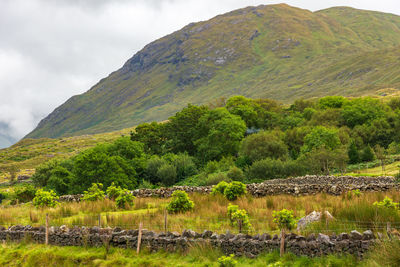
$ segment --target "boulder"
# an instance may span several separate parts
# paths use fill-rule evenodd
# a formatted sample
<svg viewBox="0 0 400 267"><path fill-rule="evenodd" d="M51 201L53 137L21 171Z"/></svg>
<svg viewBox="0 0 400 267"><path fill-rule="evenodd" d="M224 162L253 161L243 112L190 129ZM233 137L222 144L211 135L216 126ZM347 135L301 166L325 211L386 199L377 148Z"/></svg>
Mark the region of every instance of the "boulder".
<svg viewBox="0 0 400 267"><path fill-rule="evenodd" d="M320 221L322 217L324 217L329 220L333 220L334 218L328 211L320 212L314 211L312 212L306 216L300 219L297 224L297 229L298 231L304 229L304 228L311 223Z"/></svg>

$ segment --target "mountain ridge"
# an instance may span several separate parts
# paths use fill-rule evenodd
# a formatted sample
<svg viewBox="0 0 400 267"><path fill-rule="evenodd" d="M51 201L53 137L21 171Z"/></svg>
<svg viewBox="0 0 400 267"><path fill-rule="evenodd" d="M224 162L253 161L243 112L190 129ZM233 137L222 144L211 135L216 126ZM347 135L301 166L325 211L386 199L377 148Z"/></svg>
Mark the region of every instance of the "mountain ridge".
<svg viewBox="0 0 400 267"><path fill-rule="evenodd" d="M400 17L392 14L361 10L345 7L335 7L313 12L283 4L242 8L220 15L209 20L189 24L181 29L152 42L136 53L120 68L101 80L84 94L73 96L39 123L38 127L25 137L31 138L67 136L111 131L129 127L144 122L166 119L188 103L203 104L218 98L241 94L248 97L266 97L288 102L296 98L339 94L349 96L356 96L388 87L400 89L400 64L396 62L400 57Z"/></svg>

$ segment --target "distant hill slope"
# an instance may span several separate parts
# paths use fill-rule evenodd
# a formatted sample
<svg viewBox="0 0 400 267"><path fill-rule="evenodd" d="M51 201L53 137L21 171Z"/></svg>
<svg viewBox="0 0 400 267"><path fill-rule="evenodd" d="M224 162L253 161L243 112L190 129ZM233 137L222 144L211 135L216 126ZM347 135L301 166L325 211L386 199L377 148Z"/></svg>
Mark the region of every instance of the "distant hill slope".
<svg viewBox="0 0 400 267"><path fill-rule="evenodd" d="M250 97L271 98L287 102L297 98L340 94L347 96L360 95L373 92L382 88L391 88L400 89L400 17L395 15L343 7L337 7L314 12L282 4L246 8L233 11L213 18L207 21L189 24L182 29L149 44L127 61L121 68L102 80L85 93L71 98L39 123L36 129L27 136L31 138L68 136L111 131L129 127L138 123L155 120L164 120L188 103L198 104L207 103L219 97L227 97L238 94Z"/></svg>

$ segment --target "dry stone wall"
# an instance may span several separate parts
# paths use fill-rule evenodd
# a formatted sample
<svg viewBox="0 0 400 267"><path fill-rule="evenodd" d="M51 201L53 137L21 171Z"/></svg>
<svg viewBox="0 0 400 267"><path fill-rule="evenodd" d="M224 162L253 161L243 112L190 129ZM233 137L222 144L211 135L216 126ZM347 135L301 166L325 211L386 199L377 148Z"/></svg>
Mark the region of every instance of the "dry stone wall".
<svg viewBox="0 0 400 267"><path fill-rule="evenodd" d="M285 194L294 195L310 195L324 192L328 194L339 195L345 192L358 189L361 191L385 191L393 189L400 190L400 184L397 183L394 177L386 176L376 177L328 176L324 176L310 175L301 177L282 179L275 179L266 181L262 183L257 183L247 184L247 189L248 193L256 197ZM212 186L173 186L175 187L152 189L138 189L131 192L137 197L156 197L167 198L171 196L174 191L178 190L182 190L189 193L200 193L209 194L212 190ZM81 195L68 195L60 197L60 201L80 201Z"/></svg>
<svg viewBox="0 0 400 267"><path fill-rule="evenodd" d="M276 235L272 236L268 234L258 234L253 236L244 234L232 234L228 232L225 234L218 234L211 231L206 231L199 233L189 230L185 230L182 234L175 232L159 233L152 231L143 230L141 244L141 248L146 248L152 251L164 250L169 251L183 251L197 244L208 244L215 248L219 248L226 254L234 254L241 256L254 257L263 252L270 252L278 249L280 244L280 238ZM375 241L375 237L372 231L368 230L361 234L356 231L335 235L311 234L308 236L303 236L292 233L285 235L285 245L287 250L297 255L303 255L311 257L319 256L338 253L346 253L355 255L361 259ZM122 248L127 248L136 249L138 241L138 230L124 230L120 228L101 228L95 227L91 228L77 227L69 229L65 226L59 227L51 227L49 230L49 244L61 246L89 246L98 247L106 245ZM17 225L7 228L0 228L0 240L19 242L17 241L28 240L38 243L45 243L45 227L21 226Z"/></svg>

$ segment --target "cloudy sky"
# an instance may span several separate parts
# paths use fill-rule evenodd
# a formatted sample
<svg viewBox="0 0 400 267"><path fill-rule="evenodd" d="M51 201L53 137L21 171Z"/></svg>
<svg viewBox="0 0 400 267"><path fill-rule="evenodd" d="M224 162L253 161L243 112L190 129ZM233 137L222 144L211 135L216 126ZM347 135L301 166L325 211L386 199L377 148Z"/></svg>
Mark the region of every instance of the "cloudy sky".
<svg viewBox="0 0 400 267"><path fill-rule="evenodd" d="M33 129L40 120L73 95L85 92L99 80L118 68L137 51L150 42L182 27L189 23L208 19L216 15L235 9L251 5L278 3L283 1L233 0L0 0L0 146L5 137L16 140L21 138ZM317 10L333 6L343 5L400 14L399 0L355 0L351 1L339 0L306 0L296 1L286 0L288 4L306 9Z"/></svg>

